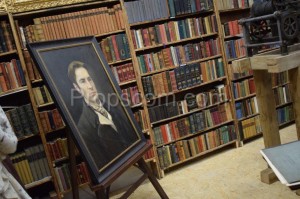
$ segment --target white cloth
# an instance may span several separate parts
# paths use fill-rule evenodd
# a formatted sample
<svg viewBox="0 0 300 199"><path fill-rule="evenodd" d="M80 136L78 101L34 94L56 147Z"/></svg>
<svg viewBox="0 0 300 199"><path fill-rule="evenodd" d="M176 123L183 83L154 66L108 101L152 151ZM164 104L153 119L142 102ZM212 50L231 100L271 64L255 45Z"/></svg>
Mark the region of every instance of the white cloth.
<svg viewBox="0 0 300 199"><path fill-rule="evenodd" d="M5 159L6 155L12 153L16 152L17 142L17 138L14 133L10 124L1 106L0 107L0 156L1 160L0 164L0 198L3 199L31 199L31 198L26 192L23 188L18 182L7 170L3 165L2 160Z"/></svg>

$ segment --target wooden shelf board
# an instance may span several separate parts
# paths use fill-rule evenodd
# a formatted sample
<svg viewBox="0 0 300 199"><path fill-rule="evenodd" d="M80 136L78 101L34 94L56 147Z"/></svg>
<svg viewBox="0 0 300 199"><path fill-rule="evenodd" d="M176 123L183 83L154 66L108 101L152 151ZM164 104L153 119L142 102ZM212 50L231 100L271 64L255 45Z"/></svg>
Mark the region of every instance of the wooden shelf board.
<svg viewBox="0 0 300 199"><path fill-rule="evenodd" d="M128 81L120 83L119 82L119 86L123 86L133 83L137 82L135 79L133 80Z"/></svg>
<svg viewBox="0 0 300 199"><path fill-rule="evenodd" d="M21 87L19 88L13 89L0 93L0 97L2 97L10 95L17 93L22 92L27 90L27 86L23 86L25 87Z"/></svg>
<svg viewBox="0 0 300 199"><path fill-rule="evenodd" d="M121 33L125 33L125 30L117 30L115 31L109 32L95 35L96 38L101 37L108 37L108 36L117 34Z"/></svg>
<svg viewBox="0 0 300 199"><path fill-rule="evenodd" d="M248 7L244 7L246 8L233 8L227 9L219 10L220 14L229 12L238 11L248 10L251 8Z"/></svg>
<svg viewBox="0 0 300 199"><path fill-rule="evenodd" d="M206 61L213 59L219 58L223 55L216 55L214 56L213 56L205 58L195 60L187 62L184 64L179 65L179 66L175 66L167 68L164 68L157 70L145 73L142 73L141 76L142 77L151 75L166 71L174 69L180 66L185 66L186 65L195 63L200 62L198 63Z"/></svg>
<svg viewBox="0 0 300 199"><path fill-rule="evenodd" d="M220 106L218 105L223 104L229 102L229 100L225 100L225 101L214 104L201 108L193 110L187 113L181 114L168 118L164 119L154 122L151 123L151 125L156 125L162 123L163 123L179 118L190 115L191 114L204 110L217 106Z"/></svg>
<svg viewBox="0 0 300 199"><path fill-rule="evenodd" d="M253 74L249 74L251 75L247 75L233 79L232 78L232 82L236 82L247 79L252 78L253 78Z"/></svg>
<svg viewBox="0 0 300 199"><path fill-rule="evenodd" d="M260 132L256 134L246 138L245 137L242 141L241 139L242 142L247 141L256 137L258 137L262 135L264 133Z"/></svg>
<svg viewBox="0 0 300 199"><path fill-rule="evenodd" d="M211 84L217 82L222 81L226 79L226 76L210 81L206 82L190 87L180 90L176 91L166 94L159 96L157 96L147 101L148 102L161 98L170 96L170 95L179 93L187 91L195 88L204 86L205 85Z"/></svg>
<svg viewBox="0 0 300 199"><path fill-rule="evenodd" d="M128 58L128 59L121 60L113 62L110 62L107 64L112 65L119 64L127 62L132 60L132 58Z"/></svg>
<svg viewBox="0 0 300 199"><path fill-rule="evenodd" d="M166 170L177 165L179 165L190 160L200 157L204 155L220 149L235 143L238 141L236 140L232 140L234 141L231 141L227 143L223 144L212 149L207 150L196 155L192 157L186 159L182 161L172 164L165 168L162 169L165 170Z"/></svg>
<svg viewBox="0 0 300 199"><path fill-rule="evenodd" d="M38 108L41 108L49 106L54 104L54 102L49 102L41 105L37 105Z"/></svg>
<svg viewBox="0 0 300 199"><path fill-rule="evenodd" d="M239 120L238 118L238 121L242 121L256 116L261 115L258 113L254 113L256 114L252 114L248 116L240 118Z"/></svg>
<svg viewBox="0 0 300 199"><path fill-rule="evenodd" d="M287 82L283 83L279 85L273 86L272 89L274 89L284 86L288 84L290 84L290 82Z"/></svg>
<svg viewBox="0 0 300 199"><path fill-rule="evenodd" d="M52 176L47 176L49 177L46 177L40 180L30 183L25 185L25 188L28 189L35 187L50 181L52 180Z"/></svg>
<svg viewBox="0 0 300 199"><path fill-rule="evenodd" d="M169 46L175 44L179 44L184 42L191 41L198 39L202 39L208 37L217 35L217 33L212 33L210 34L200 35L200 36L189 38L183 39L176 41L168 42L164 44L160 44L153 46L145 47L137 49L134 51L137 53L147 50L152 49L164 47Z"/></svg>
<svg viewBox="0 0 300 199"><path fill-rule="evenodd" d="M11 50L13 51L4 52L0 53L0 57L1 57L13 54L17 54L17 51L15 50Z"/></svg>
<svg viewBox="0 0 300 199"><path fill-rule="evenodd" d="M236 102L246 99L253 97L257 96L256 95L256 93L252 93L252 94L242 97L238 98L234 100Z"/></svg>
<svg viewBox="0 0 300 199"><path fill-rule="evenodd" d="M182 140L188 138L193 137L197 135L204 134L206 132L220 127L233 122L235 120L229 120L227 121L222 123L211 127L209 127L195 133L186 135L187 136L183 136L175 140L162 144L155 146L158 147L162 147L169 144Z"/></svg>
<svg viewBox="0 0 300 199"><path fill-rule="evenodd" d="M33 137L36 136L41 135L39 134L33 134L29 135L23 136L19 138L18 139L19 142Z"/></svg>
<svg viewBox="0 0 300 199"><path fill-rule="evenodd" d="M286 102L288 103L284 103L276 106L276 109L280 108L293 104L293 102Z"/></svg>

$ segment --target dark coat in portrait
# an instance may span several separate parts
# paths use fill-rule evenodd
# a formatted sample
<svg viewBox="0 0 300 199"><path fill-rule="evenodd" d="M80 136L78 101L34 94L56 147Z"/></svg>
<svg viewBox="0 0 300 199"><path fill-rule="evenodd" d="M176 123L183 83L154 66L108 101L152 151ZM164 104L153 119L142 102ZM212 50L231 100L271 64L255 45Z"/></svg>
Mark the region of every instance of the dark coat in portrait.
<svg viewBox="0 0 300 199"><path fill-rule="evenodd" d="M137 140L137 137L134 132L130 132L126 133L128 129L126 122L118 115L118 109L115 107L110 107L110 110L108 111L111 115L118 132L117 132L109 125L101 125L97 115L92 108L88 106L84 101L83 106L82 113L79 119L78 124L78 128L84 141L96 164L99 169L106 165L118 155L125 151L125 150ZM108 110L106 106L104 103L104 107Z"/></svg>

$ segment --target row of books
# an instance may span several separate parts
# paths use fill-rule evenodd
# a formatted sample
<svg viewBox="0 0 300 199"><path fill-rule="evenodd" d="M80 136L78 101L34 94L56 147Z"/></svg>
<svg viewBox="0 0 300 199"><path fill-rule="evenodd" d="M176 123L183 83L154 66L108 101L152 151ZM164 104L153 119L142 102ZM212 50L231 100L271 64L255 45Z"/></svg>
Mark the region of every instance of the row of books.
<svg viewBox="0 0 300 199"><path fill-rule="evenodd" d="M168 103L162 104L148 108L150 120L152 123L158 121L176 116L183 114L185 114L191 111L203 108L226 101L227 99L228 101L228 91L229 93L228 87L222 84L217 86L213 89L210 90L206 92L199 93L195 95L190 93L184 97L184 100L178 101L173 101Z"/></svg>
<svg viewBox="0 0 300 199"><path fill-rule="evenodd" d="M238 126L240 134L241 140L242 140L253 137L254 136L258 134L262 133L262 128L260 122L260 117L258 114L257 116L249 118L250 119L243 120L238 122Z"/></svg>
<svg viewBox="0 0 300 199"><path fill-rule="evenodd" d="M146 160L154 158L155 156L153 147L147 151L143 156L144 159ZM152 144L151 139L147 139L147 143L151 144L151 142Z"/></svg>
<svg viewBox="0 0 300 199"><path fill-rule="evenodd" d="M49 92L46 86L45 85L38 87L34 87L33 90L34 98L37 105L39 106L50 103L53 103L52 97L51 97Z"/></svg>
<svg viewBox="0 0 300 199"><path fill-rule="evenodd" d="M62 166L56 167L54 169L56 176L57 180L58 178L58 183L60 191L65 192L63 191L67 191L71 189L71 180L69 164L63 164ZM89 182L89 175L87 167L85 163L83 162L81 163L76 165L77 179L79 185L82 184Z"/></svg>
<svg viewBox="0 0 300 199"><path fill-rule="evenodd" d="M16 48L13 37L12 30L10 25L7 21L3 20L1 21L0 22L0 53L3 53L15 50Z"/></svg>
<svg viewBox="0 0 300 199"><path fill-rule="evenodd" d="M58 138L54 140L46 143L50 157L52 161L58 160L62 158L69 157L68 151L67 138Z"/></svg>
<svg viewBox="0 0 300 199"><path fill-rule="evenodd" d="M24 184L28 184L42 179L51 175L45 152L42 144L32 146L24 149L24 151L13 154L11 157L12 162L17 172L21 179L21 180Z"/></svg>
<svg viewBox="0 0 300 199"><path fill-rule="evenodd" d="M62 118L57 109L52 109L54 110L51 110L39 112L40 122L41 120L42 127L45 133L53 131L57 129L59 129L65 126L65 124Z"/></svg>
<svg viewBox="0 0 300 199"><path fill-rule="evenodd" d="M231 71L233 78L232 76L233 80L234 80L244 77L248 76L253 75L253 71L250 64L235 65L229 64L228 67L231 68L232 73Z"/></svg>
<svg viewBox="0 0 300 199"><path fill-rule="evenodd" d="M256 97L254 97L238 102L236 102L235 105L236 115L237 119L239 119L255 114L259 112L258 109L257 101Z"/></svg>
<svg viewBox="0 0 300 199"><path fill-rule="evenodd" d="M233 125L227 125L217 129L195 137L188 139L181 140L163 147L158 148L157 150L160 166L162 169L167 168L173 164L196 156L201 153L215 148L219 146L230 142L236 139L235 129Z"/></svg>
<svg viewBox="0 0 300 199"><path fill-rule="evenodd" d="M133 40L134 48L137 49L151 46L155 46L159 44L167 44L168 42L172 42L179 41L183 39L191 38L207 34L210 34L218 32L218 29L215 15L211 15L204 17L199 17L187 18L182 20L166 22L162 24L157 24L154 26L138 29L131 29L131 33Z"/></svg>
<svg viewBox="0 0 300 199"><path fill-rule="evenodd" d="M274 87L280 85L287 84L285 83L289 82L288 72L286 70L285 72L277 73L273 73L271 74L272 86Z"/></svg>
<svg viewBox="0 0 300 199"><path fill-rule="evenodd" d="M119 66L114 66L111 68L114 75L118 83L122 83L127 82L133 80L135 80L135 74L134 70L133 65L132 63L125 63L127 64L117 65Z"/></svg>
<svg viewBox="0 0 300 199"><path fill-rule="evenodd" d="M17 24L18 33L21 41L25 49L27 43L31 42L49 40L53 40L70 38L101 34L105 33L120 30L125 28L124 24L123 15L120 4L117 4L110 7L104 7L80 11L56 15L42 17L33 19L35 25L29 25L24 27Z"/></svg>
<svg viewBox="0 0 300 199"><path fill-rule="evenodd" d="M232 86L233 93L234 99L239 99L237 98L245 97L247 96L255 93L255 86L254 79L252 78L238 82L234 82Z"/></svg>
<svg viewBox="0 0 300 199"><path fill-rule="evenodd" d="M128 19L129 24L147 21L152 21L156 19L167 18L169 17L169 14L167 6L166 0L150 0L152 1L144 0L137 0L133 1L125 1L124 3Z"/></svg>
<svg viewBox="0 0 300 199"><path fill-rule="evenodd" d="M23 70L19 60L13 59L12 58L11 62L1 62L0 65L0 93L10 90L26 86L26 82Z"/></svg>
<svg viewBox="0 0 300 199"><path fill-rule="evenodd" d="M217 59L211 60L205 62L190 64L183 66L178 67L173 70L167 71L150 76L142 77L143 86L145 94L145 96L149 99L163 95L173 92L191 87L197 85L201 84L202 82L206 82L215 80L224 76L224 72L223 63L221 58Z"/></svg>
<svg viewBox="0 0 300 199"><path fill-rule="evenodd" d="M125 33L114 35L107 37L100 42L100 46L103 52L106 59L109 63L127 59L131 57L129 46L126 34Z"/></svg>
<svg viewBox="0 0 300 199"><path fill-rule="evenodd" d="M172 67L183 65L189 62L213 56L220 55L221 51L220 43L218 38L216 39L210 39L207 41L201 41L201 42L185 44L186 45L173 46L165 48L160 51L142 55L137 56L137 58L141 72L144 73L155 71L162 69L169 68L174 68Z"/></svg>
<svg viewBox="0 0 300 199"><path fill-rule="evenodd" d="M277 106L283 104L288 103L292 101L289 87L291 86L289 84L285 84L285 85L274 88L273 92L274 90L275 103Z"/></svg>
<svg viewBox="0 0 300 199"><path fill-rule="evenodd" d="M122 99L124 99L127 103L129 106L133 106L137 104L140 104L141 102L141 97L137 86L132 86L134 87L125 88L127 89L122 89Z"/></svg>
<svg viewBox="0 0 300 199"><path fill-rule="evenodd" d="M277 113L278 123L281 124L294 120L295 116L294 118L294 113L292 105L288 105L290 106L286 106L282 108L277 109Z"/></svg>
<svg viewBox="0 0 300 199"><path fill-rule="evenodd" d="M213 1L211 0L168 0L169 9L170 15L170 17L174 17L179 15L193 13L213 9Z"/></svg>
<svg viewBox="0 0 300 199"><path fill-rule="evenodd" d="M135 118L137 122L140 126L142 130L148 130L150 127L150 125L147 119L146 118L145 110L139 110L135 112L134 113L134 118Z"/></svg>
<svg viewBox="0 0 300 199"><path fill-rule="evenodd" d="M37 68L28 51L26 50L23 51L23 52L26 68L26 70L28 74L28 76L31 81L40 80L41 78L41 76L37 69Z"/></svg>
<svg viewBox="0 0 300 199"><path fill-rule="evenodd" d="M236 8L247 8L252 6L253 2L253 0L224 0L220 1L217 1L217 6L219 10L224 10Z"/></svg>
<svg viewBox="0 0 300 199"><path fill-rule="evenodd" d="M208 109L197 112L183 118L170 122L167 124L161 125L158 127L153 128L154 133L155 145L159 146L160 145L168 143L179 139L182 137L192 134L198 133L201 131L206 131L204 130L220 124L232 119L232 116L229 103L225 103Z"/></svg>
<svg viewBox="0 0 300 199"><path fill-rule="evenodd" d="M233 59L240 58L246 55L245 41L242 37L241 39L233 40L226 41L224 42L225 52L227 59Z"/></svg>
<svg viewBox="0 0 300 199"><path fill-rule="evenodd" d="M235 36L241 34L243 34L242 26L240 24L239 26L238 20L233 20L235 21L230 21L226 22L223 24L222 25L223 30L225 38L227 36Z"/></svg>
<svg viewBox="0 0 300 199"><path fill-rule="evenodd" d="M38 134L40 132L39 131L37 123L31 104L26 104L9 110L5 112L8 119L16 135L19 139L25 136L34 135Z"/></svg>

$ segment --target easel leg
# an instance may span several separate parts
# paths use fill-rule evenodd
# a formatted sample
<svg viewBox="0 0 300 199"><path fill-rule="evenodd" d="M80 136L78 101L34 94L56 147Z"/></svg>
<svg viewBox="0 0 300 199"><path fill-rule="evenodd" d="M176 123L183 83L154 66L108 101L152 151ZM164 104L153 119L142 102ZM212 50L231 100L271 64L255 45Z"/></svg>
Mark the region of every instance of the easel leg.
<svg viewBox="0 0 300 199"><path fill-rule="evenodd" d="M96 198L99 199L109 199L109 195L110 185L108 188L96 191L95 190Z"/></svg>
<svg viewBox="0 0 300 199"><path fill-rule="evenodd" d="M141 158L138 162L140 168L147 174L150 181L162 199L168 199L168 197L155 177L148 167L144 160L144 159Z"/></svg>
<svg viewBox="0 0 300 199"><path fill-rule="evenodd" d="M293 107L295 118L296 127L298 140L300 140L300 98L300 88L299 86L300 82L299 75L300 71L300 67L298 67L288 71L290 84L290 90L292 98L293 103Z"/></svg>

